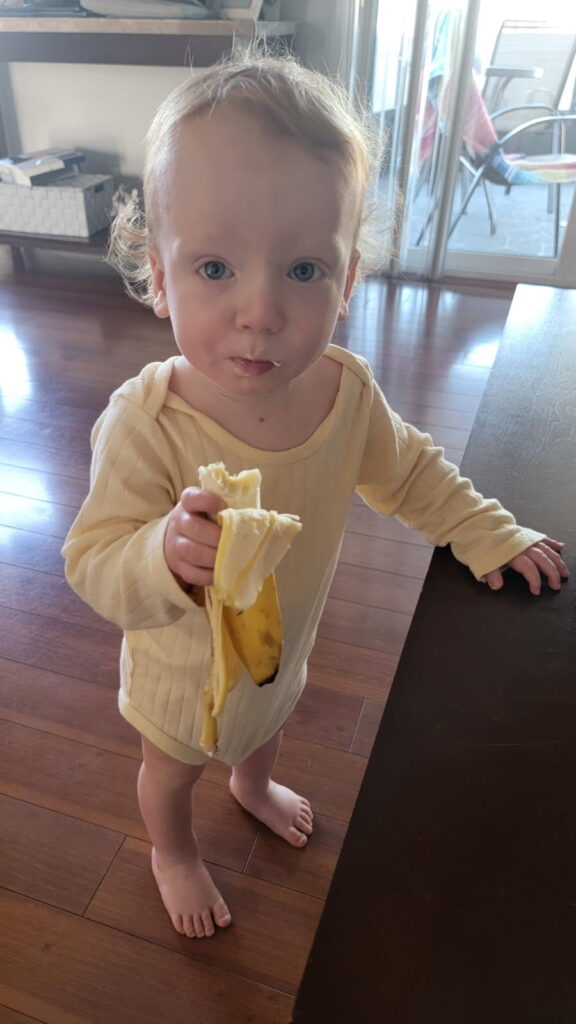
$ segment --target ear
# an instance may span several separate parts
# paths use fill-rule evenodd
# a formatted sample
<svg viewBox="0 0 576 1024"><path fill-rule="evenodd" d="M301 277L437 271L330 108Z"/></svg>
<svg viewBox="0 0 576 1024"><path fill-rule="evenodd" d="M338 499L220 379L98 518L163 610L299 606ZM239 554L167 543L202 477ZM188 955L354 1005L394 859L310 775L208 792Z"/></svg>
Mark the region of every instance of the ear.
<svg viewBox="0 0 576 1024"><path fill-rule="evenodd" d="M349 311L348 304L353 288L356 276L357 269L360 257L359 251L355 249L352 254L351 260L348 267L338 318L338 323L346 319Z"/></svg>
<svg viewBox="0 0 576 1024"><path fill-rule="evenodd" d="M167 318L170 316L165 289L164 276L164 272L159 255L153 246L148 249L148 256L151 269L153 296L153 310L156 316L160 318Z"/></svg>

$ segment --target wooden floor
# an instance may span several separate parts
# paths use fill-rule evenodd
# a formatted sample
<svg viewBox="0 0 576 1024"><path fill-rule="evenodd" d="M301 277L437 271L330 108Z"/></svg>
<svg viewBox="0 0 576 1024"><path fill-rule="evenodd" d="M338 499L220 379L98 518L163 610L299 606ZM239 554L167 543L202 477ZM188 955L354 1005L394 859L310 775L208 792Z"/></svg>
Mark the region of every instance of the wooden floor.
<svg viewBox="0 0 576 1024"><path fill-rule="evenodd" d="M374 737L430 557L427 542L354 501L338 570L321 624L304 697L288 723L276 778L309 796L317 813L315 836L303 852L289 847L241 810L229 795L223 767L212 763L195 789L196 816L203 852L233 912L234 925L210 941L186 940L172 931L149 873L149 848L134 794L139 760L138 738L116 712L118 630L96 616L67 589L59 549L88 485L89 429L111 390L147 362L173 354L167 326L125 298L114 280L43 273L0 277L0 904L0 1024L127 1024L286 1024ZM351 318L335 339L369 358L394 407L419 427L430 430L456 462L464 449L511 299L511 292L370 282L353 299Z"/></svg>

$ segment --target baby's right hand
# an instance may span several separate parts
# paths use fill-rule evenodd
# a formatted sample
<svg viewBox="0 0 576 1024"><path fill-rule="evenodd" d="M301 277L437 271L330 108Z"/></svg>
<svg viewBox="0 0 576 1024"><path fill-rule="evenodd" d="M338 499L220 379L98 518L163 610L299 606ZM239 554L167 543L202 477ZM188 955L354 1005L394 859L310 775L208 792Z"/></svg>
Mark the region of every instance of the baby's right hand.
<svg viewBox="0 0 576 1024"><path fill-rule="evenodd" d="M168 566L178 579L186 585L209 586L213 583L213 571L221 530L218 524L209 519L225 507L225 503L216 494L193 487L184 490L170 517L164 539L164 553Z"/></svg>

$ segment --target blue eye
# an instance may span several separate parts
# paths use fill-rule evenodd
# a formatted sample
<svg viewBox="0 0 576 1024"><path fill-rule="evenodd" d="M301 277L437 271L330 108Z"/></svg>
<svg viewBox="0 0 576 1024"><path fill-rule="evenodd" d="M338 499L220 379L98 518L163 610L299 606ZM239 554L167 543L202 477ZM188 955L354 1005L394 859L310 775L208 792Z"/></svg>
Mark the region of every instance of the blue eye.
<svg viewBox="0 0 576 1024"><path fill-rule="evenodd" d="M202 276L213 281L221 280L230 275L230 271L222 261L218 260L209 260L200 267L199 271Z"/></svg>
<svg viewBox="0 0 576 1024"><path fill-rule="evenodd" d="M303 261L294 265L289 272L289 276L294 280L299 282L306 283L316 279L320 272L318 267L313 263L309 261Z"/></svg>

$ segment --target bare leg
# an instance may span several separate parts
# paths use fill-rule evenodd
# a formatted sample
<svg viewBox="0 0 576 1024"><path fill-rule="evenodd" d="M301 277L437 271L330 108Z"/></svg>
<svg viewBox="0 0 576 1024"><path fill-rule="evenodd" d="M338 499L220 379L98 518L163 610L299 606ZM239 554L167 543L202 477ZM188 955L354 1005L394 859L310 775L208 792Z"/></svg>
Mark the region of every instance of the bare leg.
<svg viewBox="0 0 576 1024"><path fill-rule="evenodd" d="M164 904L176 931L187 936L200 938L214 935L215 926L226 927L231 921L230 913L201 859L192 825L191 794L193 786L201 774L203 766L186 765L170 757L146 739L142 737L143 759L138 781L138 795L141 813L153 844L152 855L152 869Z"/></svg>
<svg viewBox="0 0 576 1024"><path fill-rule="evenodd" d="M284 838L292 845L299 847L304 846L313 830L313 814L309 802L291 790L272 781L271 776L278 754L282 738L281 730L273 738L234 768L230 781L230 790L241 805L280 836Z"/></svg>

